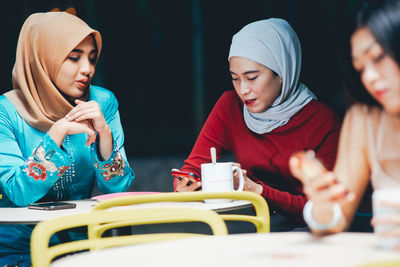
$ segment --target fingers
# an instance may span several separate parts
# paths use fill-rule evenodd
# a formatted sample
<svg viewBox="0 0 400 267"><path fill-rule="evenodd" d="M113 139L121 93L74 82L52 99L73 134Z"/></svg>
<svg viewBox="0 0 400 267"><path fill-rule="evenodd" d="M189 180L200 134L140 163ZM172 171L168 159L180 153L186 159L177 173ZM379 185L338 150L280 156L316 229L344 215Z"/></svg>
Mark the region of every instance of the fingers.
<svg viewBox="0 0 400 267"><path fill-rule="evenodd" d="M374 226L375 226L383 224L387 224L398 225L400 229L400 215L396 214L398 215L386 215L374 216L370 223Z"/></svg>
<svg viewBox="0 0 400 267"><path fill-rule="evenodd" d="M86 102L78 99L77 98L74 102L78 105L82 103L84 103Z"/></svg>
<svg viewBox="0 0 400 267"><path fill-rule="evenodd" d="M241 169L242 171L244 183L243 187L243 191L247 191L254 192L258 194L261 194L263 189L262 185L259 184L255 182L247 176L247 170L243 169ZM234 176L234 187L236 190L239 186L239 175L237 171L235 169Z"/></svg>
<svg viewBox="0 0 400 267"><path fill-rule="evenodd" d="M289 161L289 167L293 175L297 178L303 183L306 183L308 180L318 178L324 174L326 170L322 163L315 157L315 152L311 150L307 151L300 151L293 154Z"/></svg>
<svg viewBox="0 0 400 267"><path fill-rule="evenodd" d="M69 129L68 134L74 134L85 133L87 134L86 145L90 146L91 144L96 142L96 138L97 138L96 132L94 128L89 121L77 122L73 121L68 123L69 125Z"/></svg>
<svg viewBox="0 0 400 267"><path fill-rule="evenodd" d="M235 181L236 179L238 182L239 176L238 170L235 169L233 173L233 177ZM247 171L244 169L240 169L242 170L243 178L246 179L247 175ZM240 168L240 164L238 163L232 163L233 166L236 166Z"/></svg>
<svg viewBox="0 0 400 267"><path fill-rule="evenodd" d="M234 182L238 184L239 182L239 173L236 169L233 174L233 176ZM244 181L245 183L247 178L248 179L247 175L247 171L243 169L241 169L242 171Z"/></svg>
<svg viewBox="0 0 400 267"><path fill-rule="evenodd" d="M95 131L90 132L92 133L88 133L88 137L86 141L86 145L89 146L94 143L96 142L96 135Z"/></svg>
<svg viewBox="0 0 400 267"><path fill-rule="evenodd" d="M393 202L389 201L388 201L383 200L379 201L379 204L384 207L391 208L396 210L400 210L400 203Z"/></svg>
<svg viewBox="0 0 400 267"><path fill-rule="evenodd" d="M239 176L238 171L235 169L233 173L233 177L235 182L238 182ZM241 168L241 167L240 163L232 162L231 161L232 166L237 166L235 167ZM247 178L247 171L243 169L241 169L242 171L243 176L244 180L246 176Z"/></svg>
<svg viewBox="0 0 400 267"><path fill-rule="evenodd" d="M181 180L178 179L180 178L177 178L178 180L177 184L176 189L177 192L181 192L194 191L201 186L201 182L192 182L189 186L189 179L186 177L181 177Z"/></svg>
<svg viewBox="0 0 400 267"><path fill-rule="evenodd" d="M188 187L189 191L194 191L199 188L201 187L201 182L194 182Z"/></svg>
<svg viewBox="0 0 400 267"><path fill-rule="evenodd" d="M315 179L308 180L308 182L304 184L304 189L303 187L304 192L310 200L317 201L324 201L322 202L329 201L354 201L355 197L354 193L350 192L344 184L338 183L336 177L333 172L327 172L319 178Z"/></svg>
<svg viewBox="0 0 400 267"><path fill-rule="evenodd" d="M394 237L400 237L400 226L394 227L396 228L391 227L386 230L381 230L378 232L375 233L381 237L387 238Z"/></svg>
<svg viewBox="0 0 400 267"><path fill-rule="evenodd" d="M310 180L307 184L311 186L314 190L321 190L326 189L333 186L337 183L335 175L331 172L329 172L324 175L325 176L318 178L320 179L314 179Z"/></svg>
<svg viewBox="0 0 400 267"><path fill-rule="evenodd" d="M65 117L70 121L81 121L87 119L95 119L101 117L102 115L99 105L94 101L85 102L80 100L75 100L76 105Z"/></svg>
<svg viewBox="0 0 400 267"><path fill-rule="evenodd" d="M258 194L261 194L262 190L262 185L259 184L255 182L251 179L247 177L247 173L244 169L243 171L244 181L244 186L243 190L246 191L254 192ZM246 172L246 176L245 174Z"/></svg>
<svg viewBox="0 0 400 267"><path fill-rule="evenodd" d="M303 177L300 165L300 160L296 157L292 156L289 160L289 168L293 176L300 180L303 183L305 183L306 177Z"/></svg>
<svg viewBox="0 0 400 267"><path fill-rule="evenodd" d="M188 190L186 190L187 184L189 180L183 177L181 177L175 176L177 180L176 189L177 192L183 192Z"/></svg>
<svg viewBox="0 0 400 267"><path fill-rule="evenodd" d="M312 151L301 151L293 154L289 161L289 167L292 174L303 183L303 189L308 199L315 201L329 202L346 201L353 201L355 197L354 193L350 192L344 184L338 183L336 176L333 172L328 172L319 160L315 158L315 153Z"/></svg>
<svg viewBox="0 0 400 267"><path fill-rule="evenodd" d="M76 115L74 114L83 108L81 107L85 107L88 102L86 102L76 99L75 102L77 104L73 109L68 112L68 113L65 117L70 121L74 120L72 118Z"/></svg>
<svg viewBox="0 0 400 267"><path fill-rule="evenodd" d="M93 101L86 102L78 100L74 100L76 104L77 102L77 106L75 107L65 116L68 121L72 121L81 122L86 120L90 121L93 125L95 130L101 135L108 132L109 127L97 102Z"/></svg>
<svg viewBox="0 0 400 267"><path fill-rule="evenodd" d="M241 167L240 163L235 162L231 162L233 167L234 166L241 168Z"/></svg>
<svg viewBox="0 0 400 267"><path fill-rule="evenodd" d="M70 111L66 116L66 118L70 121L80 121L90 119L94 119L98 117L99 115L99 113L96 107L90 106L84 106L77 108L77 107Z"/></svg>
<svg viewBox="0 0 400 267"><path fill-rule="evenodd" d="M87 123L80 123L82 124L86 126L86 127L83 128L85 129L84 131L88 136L86 141L86 145L89 146L94 143L96 142L96 132L91 124Z"/></svg>

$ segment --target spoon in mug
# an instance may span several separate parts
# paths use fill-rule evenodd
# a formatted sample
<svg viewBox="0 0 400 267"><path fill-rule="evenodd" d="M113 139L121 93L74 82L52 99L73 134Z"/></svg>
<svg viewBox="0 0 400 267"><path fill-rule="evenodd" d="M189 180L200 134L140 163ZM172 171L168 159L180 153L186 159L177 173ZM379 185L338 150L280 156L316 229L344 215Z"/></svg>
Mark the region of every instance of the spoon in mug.
<svg viewBox="0 0 400 267"><path fill-rule="evenodd" d="M217 164L216 163L216 151L215 147L211 147L210 149L211 155L211 160L213 165Z"/></svg>

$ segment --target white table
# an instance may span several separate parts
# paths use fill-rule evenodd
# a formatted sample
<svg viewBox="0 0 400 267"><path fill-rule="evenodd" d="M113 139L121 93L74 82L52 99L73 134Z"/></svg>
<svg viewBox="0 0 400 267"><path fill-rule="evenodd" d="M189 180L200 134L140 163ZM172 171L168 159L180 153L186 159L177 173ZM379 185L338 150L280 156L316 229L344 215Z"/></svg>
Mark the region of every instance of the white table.
<svg viewBox="0 0 400 267"><path fill-rule="evenodd" d="M62 258L54 262L51 266L55 267L78 266L93 266L97 267L106 266L171 266L175 267L182 266L227 266L231 267L238 266L289 266L310 266L327 267L331 266L338 267L355 266L363 263L395 259L400 260L400 253L376 248L376 237L370 233L343 233L321 238L317 238L306 232L288 232L284 233L256 234L239 234L235 235L202 237L144 244L111 248L97 251L80 253Z"/></svg>
<svg viewBox="0 0 400 267"><path fill-rule="evenodd" d="M58 210L36 210L25 207L0 208L0 224L35 224L41 221L48 220L67 215L86 213L90 212L96 204L97 200L86 199L88 200L65 201L68 202L77 203L76 208L72 209ZM225 203L213 204L205 203L201 201L197 202L169 202L149 203L137 204L128 206L112 208L113 209L124 209L128 208L132 209L144 207L160 207L164 206L173 207L187 207L205 209L210 209L219 212L242 209L253 206L250 202L242 200L237 200L231 202Z"/></svg>

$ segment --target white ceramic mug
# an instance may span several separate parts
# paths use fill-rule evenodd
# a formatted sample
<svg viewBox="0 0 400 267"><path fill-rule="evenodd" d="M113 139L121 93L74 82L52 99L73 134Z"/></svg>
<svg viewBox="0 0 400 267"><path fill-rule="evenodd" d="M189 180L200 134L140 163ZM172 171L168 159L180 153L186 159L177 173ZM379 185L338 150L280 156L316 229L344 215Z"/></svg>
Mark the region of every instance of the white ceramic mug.
<svg viewBox="0 0 400 267"><path fill-rule="evenodd" d="M380 202L382 201L396 203L400 203L400 189L386 188L388 189L383 189L375 190L372 195L373 209L373 215L375 216L396 215L400 217L400 210L398 209L382 206ZM379 237L379 242L378 246L382 248L392 248L400 244L400 237ZM384 224L378 225L374 227L374 232L377 233L384 231L390 231L395 229L396 225Z"/></svg>
<svg viewBox="0 0 400 267"><path fill-rule="evenodd" d="M239 188L235 191L243 191L244 183L243 173L241 168L232 165L229 161L228 163L211 163L201 164L201 174L202 192L223 192L234 191L233 171L237 170L239 175ZM224 199L209 199L204 201L207 203L220 203L229 202L232 200Z"/></svg>

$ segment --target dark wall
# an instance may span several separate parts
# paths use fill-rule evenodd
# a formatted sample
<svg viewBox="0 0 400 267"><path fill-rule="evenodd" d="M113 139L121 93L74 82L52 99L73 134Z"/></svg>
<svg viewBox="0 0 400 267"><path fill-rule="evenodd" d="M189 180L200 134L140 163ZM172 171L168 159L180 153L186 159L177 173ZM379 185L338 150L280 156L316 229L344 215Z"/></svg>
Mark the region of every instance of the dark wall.
<svg viewBox="0 0 400 267"><path fill-rule="evenodd" d="M228 71L227 57L232 36L244 26L253 21L271 17L280 17L288 20L298 34L303 50L303 61L301 79L320 99L332 107L341 117L344 109L339 60L342 46L343 20L349 9L359 1L311 0L277 0L273 1L249 0L244 1L232 0L140 0L124 1L120 0L106 1L97 0L73 1L20 0L9 1L8 8L0 17L2 37L2 51L0 58L0 80L1 94L11 89L11 72L15 58L15 48L20 28L23 22L30 13L47 11L54 7L66 8L72 5L76 8L78 16L87 22L90 26L99 30L103 38L103 48L94 83L112 90L119 100L121 117L126 137L125 146L129 157L156 156L172 155L183 156L189 153L203 122L222 92L233 89Z"/></svg>

